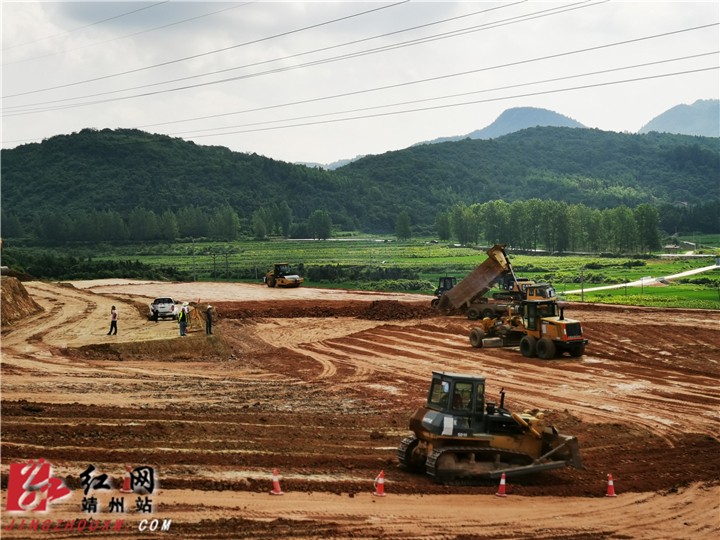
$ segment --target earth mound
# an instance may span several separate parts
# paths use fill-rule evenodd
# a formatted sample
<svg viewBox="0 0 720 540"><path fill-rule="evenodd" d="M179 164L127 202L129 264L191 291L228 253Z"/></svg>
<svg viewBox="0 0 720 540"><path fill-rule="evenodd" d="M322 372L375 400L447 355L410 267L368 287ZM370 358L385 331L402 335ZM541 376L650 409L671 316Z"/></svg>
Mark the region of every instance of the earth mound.
<svg viewBox="0 0 720 540"><path fill-rule="evenodd" d="M23 285L17 278L4 276L0 279L1 287L1 323L3 327L8 326L26 317L43 311L43 308L32 299Z"/></svg>

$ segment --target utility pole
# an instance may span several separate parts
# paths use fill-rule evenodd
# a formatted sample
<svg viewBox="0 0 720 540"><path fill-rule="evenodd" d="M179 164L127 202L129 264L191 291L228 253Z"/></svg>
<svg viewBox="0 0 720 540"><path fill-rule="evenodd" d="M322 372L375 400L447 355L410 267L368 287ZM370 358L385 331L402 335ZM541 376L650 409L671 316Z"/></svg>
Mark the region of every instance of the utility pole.
<svg viewBox="0 0 720 540"><path fill-rule="evenodd" d="M194 237L191 237L192 245L192 265L193 277L193 281L196 281L196 277L195 258L195 246Z"/></svg>

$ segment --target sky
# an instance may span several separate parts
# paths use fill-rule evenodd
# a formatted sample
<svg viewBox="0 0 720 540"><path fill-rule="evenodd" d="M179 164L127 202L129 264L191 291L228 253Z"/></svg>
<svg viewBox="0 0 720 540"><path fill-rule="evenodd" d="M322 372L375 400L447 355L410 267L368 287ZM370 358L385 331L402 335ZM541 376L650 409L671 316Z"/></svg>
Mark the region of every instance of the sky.
<svg viewBox="0 0 720 540"><path fill-rule="evenodd" d="M179 1L121 2L101 1L69 2L2 1L2 148L8 148L86 129L133 128L286 161L322 163L396 150L440 137L463 135L490 125L505 110L516 107L539 107L565 115L590 128L633 133L658 115L675 106L720 97L720 2L644 1L580 0L574 2L510 1L418 1L358 2L244 1L233 3Z"/></svg>

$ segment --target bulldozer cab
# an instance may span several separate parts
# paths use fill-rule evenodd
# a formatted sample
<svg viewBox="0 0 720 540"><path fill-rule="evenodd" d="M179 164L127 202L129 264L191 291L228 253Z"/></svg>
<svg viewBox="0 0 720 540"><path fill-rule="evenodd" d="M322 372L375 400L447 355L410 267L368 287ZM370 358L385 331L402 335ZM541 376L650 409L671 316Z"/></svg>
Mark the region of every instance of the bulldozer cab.
<svg viewBox="0 0 720 540"><path fill-rule="evenodd" d="M463 423L468 430L473 431L481 430L484 416L485 390L485 379L472 376L441 372L433 372L432 380L427 399L426 408L450 415L456 419L463 417L467 418Z"/></svg>
<svg viewBox="0 0 720 540"><path fill-rule="evenodd" d="M485 402L485 378L461 374L441 372L434 372L425 408L436 412L433 431L447 437L478 437L488 433L498 433L513 434L522 433L522 429L504 408L504 389L501 393L501 400L499 405L491 401Z"/></svg>

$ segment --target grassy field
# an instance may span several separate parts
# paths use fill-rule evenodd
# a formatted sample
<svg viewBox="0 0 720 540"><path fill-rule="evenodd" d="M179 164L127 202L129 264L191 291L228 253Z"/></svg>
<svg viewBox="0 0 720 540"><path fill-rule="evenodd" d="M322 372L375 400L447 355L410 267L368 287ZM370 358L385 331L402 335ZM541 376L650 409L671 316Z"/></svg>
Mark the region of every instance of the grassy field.
<svg viewBox="0 0 720 540"><path fill-rule="evenodd" d="M644 306L707 309L720 309L720 287L703 287L695 285L672 284L668 286L638 287L631 287L593 292L585 292L584 297L585 302ZM564 295L564 298L569 301L581 301L581 294Z"/></svg>
<svg viewBox="0 0 720 540"><path fill-rule="evenodd" d="M439 276L450 275L461 279L486 258L485 250L420 240L399 243L392 238L360 238L356 237L321 241L301 240L246 241L229 243L181 243L115 248L94 258L130 259L153 265L178 267L197 280L261 281L264 274L276 262L287 262L307 274L312 267L331 266L351 268L402 269L405 274L413 274L412 292L432 294ZM649 276L662 277L714 264L716 258L614 257L575 255L557 256L521 254L510 251L510 256L516 275L554 284L560 294L567 290L592 287L630 282ZM585 294L585 300L595 302L720 309L718 290L720 272L716 270L689 279L675 281L663 287L627 288ZM349 280L306 280L307 286L393 290L407 290L407 280L383 281ZM579 300L581 295L567 295L567 300Z"/></svg>

